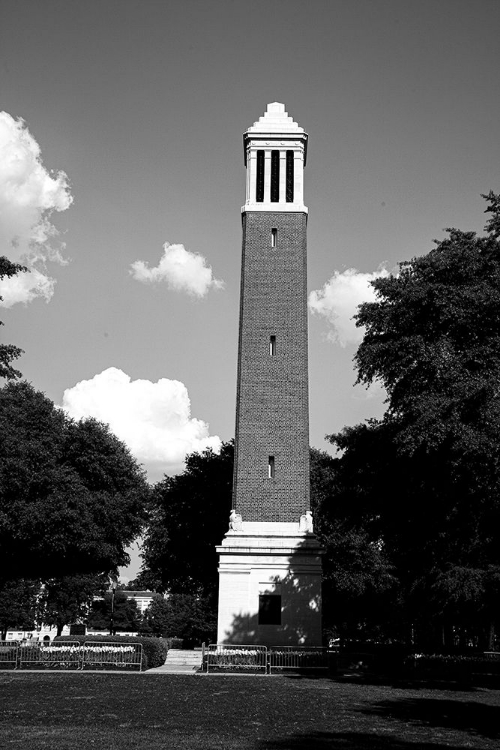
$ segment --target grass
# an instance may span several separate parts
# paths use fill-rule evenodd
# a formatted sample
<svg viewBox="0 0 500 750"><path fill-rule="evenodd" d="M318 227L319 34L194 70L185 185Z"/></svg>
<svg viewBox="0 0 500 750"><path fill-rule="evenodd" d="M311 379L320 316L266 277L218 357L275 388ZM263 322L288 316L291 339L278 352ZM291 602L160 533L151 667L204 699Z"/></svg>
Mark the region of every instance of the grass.
<svg viewBox="0 0 500 750"><path fill-rule="evenodd" d="M344 683L325 678L317 679L259 676L22 673L2 672L0 676L0 747L27 750L87 750L94 747L103 750L272 750L438 750L442 748L479 748L498 750L500 735L500 691L482 689L461 691Z"/></svg>

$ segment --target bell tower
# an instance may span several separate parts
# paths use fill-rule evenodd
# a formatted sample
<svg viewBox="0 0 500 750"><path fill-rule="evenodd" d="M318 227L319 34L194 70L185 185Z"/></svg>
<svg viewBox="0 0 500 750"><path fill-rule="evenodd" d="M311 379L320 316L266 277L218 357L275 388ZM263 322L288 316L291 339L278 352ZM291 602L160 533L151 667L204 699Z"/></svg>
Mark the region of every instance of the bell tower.
<svg viewBox="0 0 500 750"><path fill-rule="evenodd" d="M218 642L272 645L321 645L321 550L314 535L309 503L308 356L307 321L307 281L306 234L308 210L304 204L303 175L307 152L307 134L288 115L282 103L271 103L262 117L244 135L246 175L246 200L242 210L243 242L241 284L233 502L228 531L218 549L220 559Z"/></svg>

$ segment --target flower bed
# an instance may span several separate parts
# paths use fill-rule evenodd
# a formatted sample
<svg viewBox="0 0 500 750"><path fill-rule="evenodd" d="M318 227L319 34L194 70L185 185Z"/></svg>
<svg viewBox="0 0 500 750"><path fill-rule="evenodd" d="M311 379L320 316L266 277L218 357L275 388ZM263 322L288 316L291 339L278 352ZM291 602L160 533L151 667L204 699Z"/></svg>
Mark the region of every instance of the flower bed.
<svg viewBox="0 0 500 750"><path fill-rule="evenodd" d="M257 670L267 671L267 649L264 647L236 647L212 644L208 646L205 657L207 671L226 671L253 672Z"/></svg>

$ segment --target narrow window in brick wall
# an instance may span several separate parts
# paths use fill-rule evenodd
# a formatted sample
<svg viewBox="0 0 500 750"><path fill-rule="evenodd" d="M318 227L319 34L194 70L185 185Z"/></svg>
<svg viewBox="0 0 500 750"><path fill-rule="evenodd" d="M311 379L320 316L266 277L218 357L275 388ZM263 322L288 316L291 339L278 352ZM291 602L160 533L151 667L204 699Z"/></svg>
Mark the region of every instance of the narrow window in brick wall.
<svg viewBox="0 0 500 750"><path fill-rule="evenodd" d="M294 202L294 152L289 149L286 153L286 202Z"/></svg>
<svg viewBox="0 0 500 750"><path fill-rule="evenodd" d="M263 594L259 596L258 625L281 625L281 596L276 594Z"/></svg>
<svg viewBox="0 0 500 750"><path fill-rule="evenodd" d="M274 357L276 354L276 337L277 336L274 335L270 336L269 345L269 352L270 356Z"/></svg>
<svg viewBox="0 0 500 750"><path fill-rule="evenodd" d="M271 231L271 247L274 248L277 246L277 235L278 233L277 228L272 228Z"/></svg>
<svg viewBox="0 0 500 750"><path fill-rule="evenodd" d="M263 202L264 198L264 150L257 150L257 163L256 186L256 202Z"/></svg>
<svg viewBox="0 0 500 750"><path fill-rule="evenodd" d="M271 187L270 196L271 202L279 202L279 190L280 162L280 158L279 151L273 150L271 153Z"/></svg>
<svg viewBox="0 0 500 750"><path fill-rule="evenodd" d="M273 456L269 456L268 463L268 478L272 479L273 478L275 477L275 457Z"/></svg>

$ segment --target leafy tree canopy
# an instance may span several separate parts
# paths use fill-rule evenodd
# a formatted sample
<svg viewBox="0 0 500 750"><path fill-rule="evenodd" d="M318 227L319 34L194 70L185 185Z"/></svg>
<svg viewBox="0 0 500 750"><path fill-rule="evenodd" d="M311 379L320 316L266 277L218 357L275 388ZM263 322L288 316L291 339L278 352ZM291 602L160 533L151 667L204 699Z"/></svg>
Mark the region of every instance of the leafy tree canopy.
<svg viewBox="0 0 500 750"><path fill-rule="evenodd" d="M362 630L364 637L378 637L382 628L386 634L394 631L393 608L398 599L397 582L393 574L393 567L380 540L380 530L370 514L369 502L363 503L361 488L355 497L342 495L339 479L339 459L311 448L311 503L314 516L314 530L324 549L323 564L323 629L331 635L346 638L359 638Z"/></svg>
<svg viewBox="0 0 500 750"><path fill-rule="evenodd" d="M399 274L373 281L378 300L360 306L357 323L367 329L355 358L360 383L381 382L387 393L387 409L383 419L346 429L329 437L339 450L334 473L336 512L348 507L351 520L361 519L372 540L377 540L396 570L406 609L423 618L442 612L473 610L483 618L498 584L496 571L500 562L500 397L500 198L492 192L486 197L490 216L485 237L454 229L426 255L401 264Z"/></svg>
<svg viewBox="0 0 500 750"><path fill-rule="evenodd" d="M216 638L217 618L211 597L205 598L190 594L171 594L166 598L156 595L144 615L143 630L158 636L183 638L185 646L189 644L199 645L203 642L213 642Z"/></svg>
<svg viewBox="0 0 500 750"><path fill-rule="evenodd" d="M0 578L9 579L37 577L44 580L62 576L107 573L129 562L125 549L139 533L144 520L149 491L143 472L127 449L110 431L108 427L92 419L83 420L77 423L71 420L47 398L26 382L9 382L0 391Z"/></svg>
<svg viewBox="0 0 500 750"><path fill-rule="evenodd" d="M91 611L93 601L95 596L103 595L109 586L109 578L105 573L96 575L84 575L66 576L47 580L44 585L38 602L39 620L45 624L57 627L57 636L61 635L64 626L86 620Z"/></svg>
<svg viewBox="0 0 500 750"><path fill-rule="evenodd" d="M21 373L12 366L11 362L23 354L23 350L13 345L7 344L0 344L0 377L8 379L21 378ZM4 256L0 256L0 279L11 277L20 272L27 272L26 268L18 264L14 264ZM0 325L4 324L0 320Z"/></svg>
<svg viewBox="0 0 500 750"><path fill-rule="evenodd" d="M234 448L232 442L223 444L219 455L210 449L187 456L185 473L172 477L166 477L156 485L153 491L151 516L143 545L144 570L140 578L152 581L156 590L182 594L215 595L218 583L216 544L220 544L228 528L231 499Z"/></svg>
<svg viewBox="0 0 500 750"><path fill-rule="evenodd" d="M36 625L38 610L38 597L40 590L40 582L36 580L16 580L8 583L0 589L0 631L1 639L5 641L7 631L14 628L22 630L27 630L34 629Z"/></svg>

